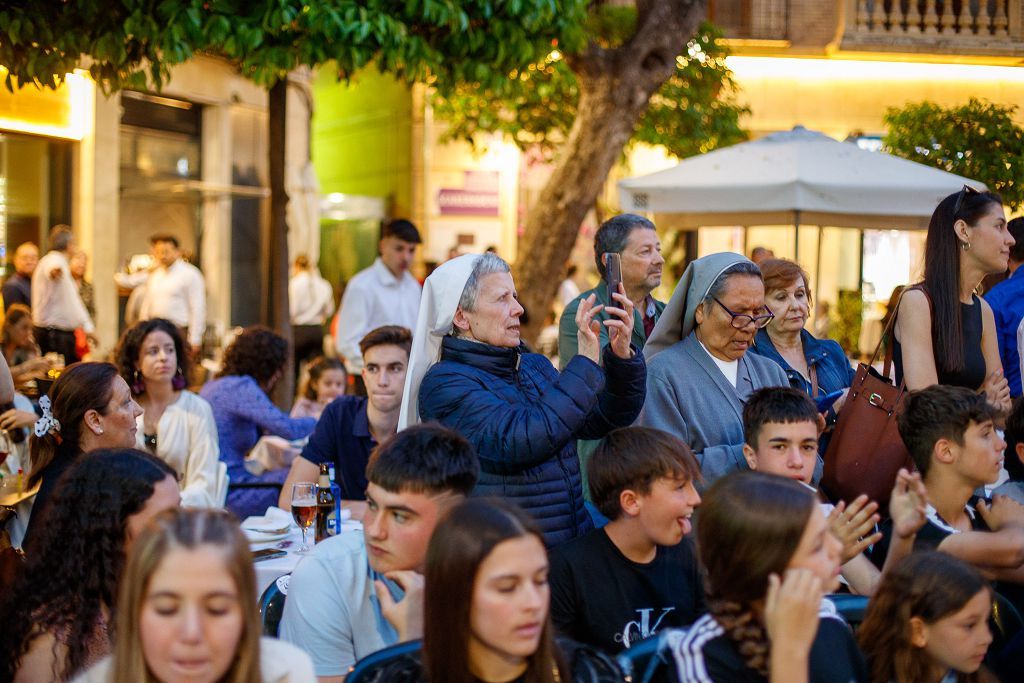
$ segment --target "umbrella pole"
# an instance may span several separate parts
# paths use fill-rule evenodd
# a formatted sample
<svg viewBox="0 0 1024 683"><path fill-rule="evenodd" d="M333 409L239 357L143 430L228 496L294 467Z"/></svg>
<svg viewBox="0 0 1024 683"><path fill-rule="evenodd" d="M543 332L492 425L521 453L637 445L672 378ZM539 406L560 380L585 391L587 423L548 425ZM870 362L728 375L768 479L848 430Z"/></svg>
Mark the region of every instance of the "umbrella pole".
<svg viewBox="0 0 1024 683"><path fill-rule="evenodd" d="M794 229L795 233L794 250L794 261L798 263L800 262L799 255L799 233L801 217L801 211L797 209L794 213Z"/></svg>
<svg viewBox="0 0 1024 683"><path fill-rule="evenodd" d="M819 225L818 227L817 242L817 248L816 261L814 270L815 276L814 300L820 302L821 274L820 269L822 253L823 231L823 227ZM817 320L817 315L815 317Z"/></svg>

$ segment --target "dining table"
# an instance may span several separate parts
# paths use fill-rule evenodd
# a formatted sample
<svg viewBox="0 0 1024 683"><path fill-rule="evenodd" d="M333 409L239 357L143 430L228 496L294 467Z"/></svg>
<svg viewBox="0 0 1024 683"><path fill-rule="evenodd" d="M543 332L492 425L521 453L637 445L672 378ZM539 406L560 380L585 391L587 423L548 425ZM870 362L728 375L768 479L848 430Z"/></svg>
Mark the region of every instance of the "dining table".
<svg viewBox="0 0 1024 683"><path fill-rule="evenodd" d="M302 534L300 528L290 519L290 513L286 532L279 538L272 540L260 540L262 534L247 527L273 525L266 521L267 516L260 518L250 518L242 522L243 532L249 537L251 550L255 551L269 548L284 551L283 555L266 559L260 559L254 562L256 577L257 600L274 581L291 574L302 559L309 554L299 554L302 543ZM362 523L347 518L341 524L340 534L362 533ZM315 545L313 528L306 531L307 543L311 554ZM286 585L280 586L286 593L288 580L284 579ZM249 520L261 520L255 524Z"/></svg>

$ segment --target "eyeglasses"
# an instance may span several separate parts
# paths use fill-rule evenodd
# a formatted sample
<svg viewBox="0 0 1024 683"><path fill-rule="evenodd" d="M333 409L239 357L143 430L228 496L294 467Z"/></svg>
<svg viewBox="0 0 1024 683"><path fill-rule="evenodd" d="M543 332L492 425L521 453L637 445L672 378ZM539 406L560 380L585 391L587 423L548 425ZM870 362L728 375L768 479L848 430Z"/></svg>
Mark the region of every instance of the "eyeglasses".
<svg viewBox="0 0 1024 683"><path fill-rule="evenodd" d="M954 207L953 212L954 217L958 214L967 195L972 194L979 194L978 190L970 186L965 184L958 194Z"/></svg>
<svg viewBox="0 0 1024 683"><path fill-rule="evenodd" d="M766 305L764 308L769 313L759 316L752 316L745 314L737 314L731 310L715 297L712 297L716 303L724 309L731 317L731 324L734 329L744 329L753 323L758 330L766 327L775 316Z"/></svg>

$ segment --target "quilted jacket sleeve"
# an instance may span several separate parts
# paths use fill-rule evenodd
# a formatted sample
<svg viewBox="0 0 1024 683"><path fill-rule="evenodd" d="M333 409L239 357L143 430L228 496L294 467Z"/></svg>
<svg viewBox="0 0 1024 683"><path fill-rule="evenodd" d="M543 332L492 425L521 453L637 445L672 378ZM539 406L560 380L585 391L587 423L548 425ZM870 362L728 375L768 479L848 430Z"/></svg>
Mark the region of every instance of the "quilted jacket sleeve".
<svg viewBox="0 0 1024 683"><path fill-rule="evenodd" d="M633 346L634 355L628 359L621 359L612 352L610 346L603 347L603 361L606 377L605 385L598 397L598 402L578 434L581 439L602 439L610 430L631 425L639 416L643 407L646 393L646 362L641 352Z"/></svg>
<svg viewBox="0 0 1024 683"><path fill-rule="evenodd" d="M420 387L420 411L423 421L434 420L463 434L474 445L484 471L500 474L514 474L539 464L555 455L568 443L577 438L598 404L604 384L605 372L596 364L581 356L574 357L560 374L543 357L525 356L523 372L543 373L546 385L538 399L511 402L491 389L493 377L464 364L442 362L430 368ZM547 368L539 366L542 359Z"/></svg>

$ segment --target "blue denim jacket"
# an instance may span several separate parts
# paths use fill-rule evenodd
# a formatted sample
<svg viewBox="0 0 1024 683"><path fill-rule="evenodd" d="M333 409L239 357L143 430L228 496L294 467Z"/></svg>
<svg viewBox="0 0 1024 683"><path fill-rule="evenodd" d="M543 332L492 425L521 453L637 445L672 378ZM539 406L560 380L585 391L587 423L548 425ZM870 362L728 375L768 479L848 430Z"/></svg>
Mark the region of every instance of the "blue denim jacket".
<svg viewBox="0 0 1024 683"><path fill-rule="evenodd" d="M832 340L819 340L804 329L801 336L804 354L808 367L815 367L820 395L847 388L851 385L855 372L840 345ZM786 373L792 387L813 395L813 389L810 382L788 364L775 348L766 330L762 329L758 331L750 351L774 361L781 366Z"/></svg>

